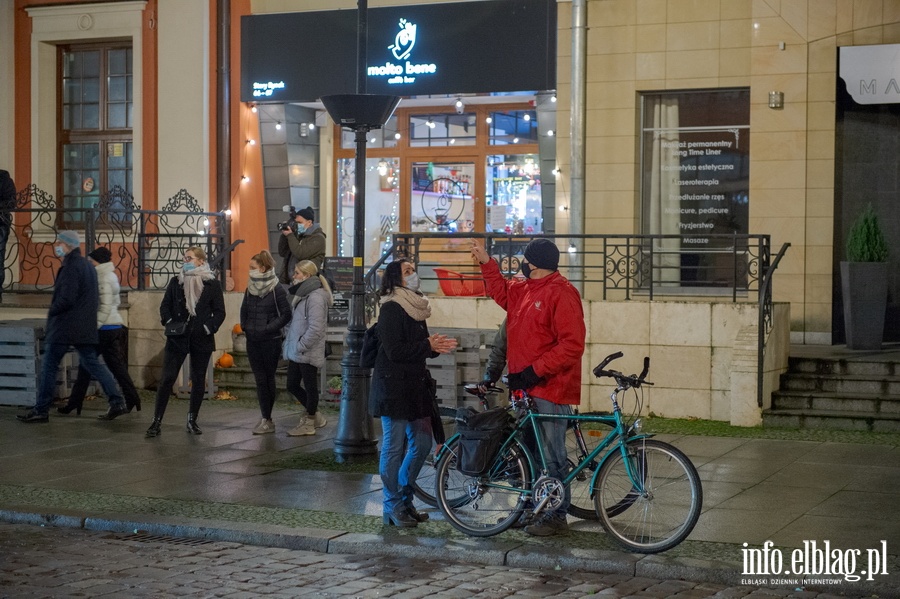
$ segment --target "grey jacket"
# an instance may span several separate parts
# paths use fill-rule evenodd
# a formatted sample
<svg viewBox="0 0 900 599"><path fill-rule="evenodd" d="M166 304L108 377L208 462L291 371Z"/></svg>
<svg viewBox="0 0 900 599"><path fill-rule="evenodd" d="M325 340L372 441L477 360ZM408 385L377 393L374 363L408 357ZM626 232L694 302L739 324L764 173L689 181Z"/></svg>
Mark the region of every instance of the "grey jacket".
<svg viewBox="0 0 900 599"><path fill-rule="evenodd" d="M322 368L325 364L325 355L328 309L330 302L329 294L326 290L320 287L301 298L296 304L293 310L293 315L287 330L282 352L283 358L298 363L311 365L317 368Z"/></svg>

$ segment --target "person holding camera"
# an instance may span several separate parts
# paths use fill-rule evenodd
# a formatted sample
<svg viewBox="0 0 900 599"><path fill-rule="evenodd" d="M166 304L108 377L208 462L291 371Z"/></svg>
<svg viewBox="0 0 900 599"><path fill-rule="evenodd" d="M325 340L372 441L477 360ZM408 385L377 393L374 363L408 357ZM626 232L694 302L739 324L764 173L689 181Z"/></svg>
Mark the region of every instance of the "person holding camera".
<svg viewBox="0 0 900 599"><path fill-rule="evenodd" d="M283 259L279 275L280 282L287 285L292 284L294 269L297 263L306 260L312 261L321 272L325 256L326 235L319 225L314 222L314 211L310 205L305 208L297 211L290 210L293 216L293 222L289 221L283 224L281 230L283 236L279 238L278 253Z"/></svg>

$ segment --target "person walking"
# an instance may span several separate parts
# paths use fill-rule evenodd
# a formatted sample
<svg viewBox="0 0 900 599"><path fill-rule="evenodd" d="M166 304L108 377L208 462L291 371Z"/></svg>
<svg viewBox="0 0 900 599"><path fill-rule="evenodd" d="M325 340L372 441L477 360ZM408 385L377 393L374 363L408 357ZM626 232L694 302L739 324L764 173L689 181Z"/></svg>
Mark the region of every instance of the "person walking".
<svg viewBox="0 0 900 599"><path fill-rule="evenodd" d="M128 371L127 358L128 331L119 313L120 295L120 284L115 271L115 265L111 262L112 254L107 247L98 247L87 256L96 271L99 293L99 308L97 314L98 338L98 351L123 392L126 408L129 413L135 408L141 411L141 399ZM67 405L58 407L57 412L67 415L73 411L80 415L87 389L91 379L91 374L83 365L79 365L78 372Z"/></svg>
<svg viewBox="0 0 900 599"><path fill-rule="evenodd" d="M252 434L267 434L275 431L272 413L277 394L275 374L282 348L282 331L291 319L291 307L286 289L280 285L274 269L276 264L270 252L263 250L250 259L249 283L240 309L240 323L247 340L247 355L257 388L257 397L261 414L261 422L253 429Z"/></svg>
<svg viewBox="0 0 900 599"><path fill-rule="evenodd" d="M162 374L155 400L154 420L145 433L146 437L158 437L161 433L161 424L174 384L185 358L190 356L190 376L191 386L189 410L186 427L187 432L196 435L203 434L196 421L206 388L206 373L215 344L214 336L225 319L225 307L222 286L208 266L203 248L192 246L185 251L182 271L171 279L159 308L161 321L164 327L168 325L164 353ZM172 325L184 323L183 330L176 330Z"/></svg>
<svg viewBox="0 0 900 599"><path fill-rule="evenodd" d="M0 302L2 302L2 295L5 283L6 271L5 264L6 248L12 224L12 215L11 210L16 207L16 188L13 180L7 170L0 170Z"/></svg>
<svg viewBox="0 0 900 599"><path fill-rule="evenodd" d="M480 265L488 295L507 312L507 355L509 371L508 379L510 389L527 389L534 400L537 411L544 414L571 414L571 405L580 404L581 386L581 359L584 351L586 331L580 295L573 285L558 272L560 251L550 239L536 238L526 246L521 267L525 280L505 279L496 261L490 258L484 248L473 241L471 252ZM549 475L561 481L567 472L565 437L567 425L565 418L541 422L541 433L547 449ZM568 528L566 516L571 494L566 486L563 502L555 511L543 514L537 521L524 527L525 532L536 536L547 536L565 532Z"/></svg>
<svg viewBox="0 0 900 599"><path fill-rule="evenodd" d="M324 277L318 274L318 269L312 261L303 260L294 267L293 284L290 289L294 303L292 316L283 345L283 358L288 360L287 375L287 390L306 408L306 414L296 427L287 432L288 436L306 436L315 434L315 429L324 427L328 420L317 410L319 398L318 379L318 369L325 367L326 339L328 310L333 301L330 287Z"/></svg>
<svg viewBox="0 0 900 599"><path fill-rule="evenodd" d="M109 403L108 411L98 417L102 420L112 420L121 415L128 413L124 399L110 371L97 357L98 332L97 327L97 317L99 304L99 291L96 271L81 253L79 232L70 230L62 230L58 235L54 248L55 255L63 260L56 277L47 319L37 399L34 408L24 415L18 415L17 420L26 423L44 423L49 421L49 410L53 401L59 363L72 345L78 354L80 365L99 381Z"/></svg>
<svg viewBox="0 0 900 599"><path fill-rule="evenodd" d="M373 371L369 399L369 411L372 416L381 419L383 435L380 455L379 470L383 486L383 524L410 528L428 519L427 515L414 509L412 482L416 480L432 446L432 405L431 378L427 369L426 360L454 350L457 344L456 339L439 334L429 334L426 321L431 314L428 298L419 292L419 279L414 266L408 259L402 258L392 262L385 268L380 287L380 311L376 329L379 345Z"/></svg>
<svg viewBox="0 0 900 599"><path fill-rule="evenodd" d="M314 222L314 209L310 206L303 209L296 211L293 223L284 227L278 245L278 253L283 259L279 278L282 283L291 285L294 268L299 261L308 260L315 264L317 271L321 271L324 262L326 247L326 235L319 225Z"/></svg>

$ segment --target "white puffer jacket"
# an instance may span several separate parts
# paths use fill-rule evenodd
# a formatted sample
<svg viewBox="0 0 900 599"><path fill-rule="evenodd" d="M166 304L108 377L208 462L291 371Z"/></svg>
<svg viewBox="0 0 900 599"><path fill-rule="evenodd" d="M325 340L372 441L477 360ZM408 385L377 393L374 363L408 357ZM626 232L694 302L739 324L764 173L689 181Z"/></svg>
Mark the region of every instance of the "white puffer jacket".
<svg viewBox="0 0 900 599"><path fill-rule="evenodd" d="M99 305L97 317L98 327L99 328L105 325L123 325L124 323L118 309L120 301L120 284L112 262L106 262L96 266L97 275L99 290Z"/></svg>

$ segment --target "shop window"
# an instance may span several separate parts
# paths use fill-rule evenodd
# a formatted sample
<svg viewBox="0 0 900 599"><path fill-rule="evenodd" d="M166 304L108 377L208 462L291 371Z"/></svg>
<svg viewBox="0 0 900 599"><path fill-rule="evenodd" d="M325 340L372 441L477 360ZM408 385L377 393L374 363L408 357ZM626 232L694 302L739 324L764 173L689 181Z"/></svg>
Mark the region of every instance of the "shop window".
<svg viewBox="0 0 900 599"><path fill-rule="evenodd" d="M366 209L364 261L366 265L374 264L386 249L393 245L393 234L398 231L399 211L400 162L398 158L366 158L366 194L365 199ZM355 229L354 214L356 195L355 183L356 169L356 158L343 158L337 160L337 195L338 199L337 216L338 256L353 256L354 233Z"/></svg>
<svg viewBox="0 0 900 599"><path fill-rule="evenodd" d="M487 211L486 220L486 232L503 232L511 234L535 234L543 232L542 219L541 174L537 154L523 155L493 155L488 157L486 167L486 188L485 195Z"/></svg>
<svg viewBox="0 0 900 599"><path fill-rule="evenodd" d="M642 231L646 234L671 236L654 240L654 250L657 254L653 276L654 284L669 288L686 287L729 287L734 284L733 239L710 237L716 234L747 234L749 211L749 89L724 90L647 94L642 95L641 173Z"/></svg>
<svg viewBox="0 0 900 599"><path fill-rule="evenodd" d="M117 186L133 195L133 96L132 47L120 43L104 45L96 44L72 46L61 46L59 50L61 90L60 123L60 175L61 218L68 224L83 225L86 217L85 209L93 207L101 194Z"/></svg>
<svg viewBox="0 0 900 599"><path fill-rule="evenodd" d="M410 147L437 147L470 146L476 143L476 115L472 113L453 114L445 113L439 114L416 114L410 116L409 125L410 136L409 143Z"/></svg>
<svg viewBox="0 0 900 599"><path fill-rule="evenodd" d="M475 170L473 163L450 163L416 162L412 164L411 201L411 232L441 232L446 233L469 232L474 231L474 204L472 194L472 184Z"/></svg>
<svg viewBox="0 0 900 599"><path fill-rule="evenodd" d="M511 110L513 111L491 112L487 118L489 128L491 145L500 145L534 143L538 142L537 116L535 110Z"/></svg>
<svg viewBox="0 0 900 599"><path fill-rule="evenodd" d="M373 130L367 133L367 148L393 148L398 146L401 136L397 129L397 120L396 116L392 116L382 128ZM353 131L341 128L341 147L344 149L355 149L356 145L356 135Z"/></svg>

